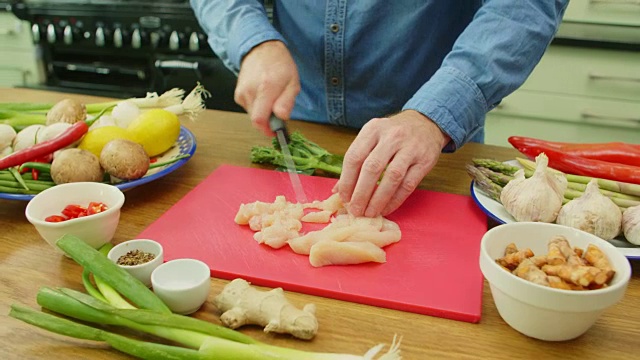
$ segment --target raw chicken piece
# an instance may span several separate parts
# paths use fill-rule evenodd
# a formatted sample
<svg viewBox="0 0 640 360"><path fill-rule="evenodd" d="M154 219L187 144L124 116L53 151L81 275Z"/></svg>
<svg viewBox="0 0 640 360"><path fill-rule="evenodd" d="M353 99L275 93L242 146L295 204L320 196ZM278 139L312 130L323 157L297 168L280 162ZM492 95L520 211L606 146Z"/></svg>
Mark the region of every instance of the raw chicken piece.
<svg viewBox="0 0 640 360"><path fill-rule="evenodd" d="M310 251L309 258L311 265L315 267L319 267L329 265L338 265L357 264L369 262L375 262L382 263L386 262L386 253L376 245L368 242L347 242L321 241L312 246Z"/></svg>
<svg viewBox="0 0 640 360"><path fill-rule="evenodd" d="M308 255L312 246L317 243L323 241L329 241L340 242L346 239L350 236L359 231L372 232L376 231L373 227L363 224L359 224L348 226L343 226L335 223L331 223L321 230L311 231L302 236L289 240L288 243L294 252L304 255Z"/></svg>
<svg viewBox="0 0 640 360"><path fill-rule="evenodd" d="M276 249L280 248L287 244L288 240L298 237L299 235L298 231L286 228L286 227L276 225L267 227L260 231L254 234L254 239L260 244L264 244Z"/></svg>
<svg viewBox="0 0 640 360"><path fill-rule="evenodd" d="M350 214L344 214L342 215L338 215L333 219L332 223L339 226L361 225L374 227L376 231L380 231L382 228L385 220L382 216L378 216L374 218L364 217L355 217Z"/></svg>
<svg viewBox="0 0 640 360"><path fill-rule="evenodd" d="M313 201L312 203L308 203L304 204L304 208L313 208L322 210L329 211L333 214L344 207L338 193L334 193L328 198L322 201Z"/></svg>
<svg viewBox="0 0 640 360"><path fill-rule="evenodd" d="M401 230L388 230L386 231L357 231L351 235L347 237L344 241L353 242L370 242L379 247L382 248L394 243L398 242L401 238Z"/></svg>
<svg viewBox="0 0 640 360"><path fill-rule="evenodd" d="M296 218L287 214L285 209L285 211L272 214L256 215L252 217L249 221L249 227L254 231L259 231L263 229L277 224L277 225L286 227L286 228L298 231L302 228L302 223Z"/></svg>
<svg viewBox="0 0 640 360"><path fill-rule="evenodd" d="M373 218L351 216L336 193L324 200L303 204L287 202L284 196L277 196L273 203L257 202L241 205L235 219L236 223L249 226L255 232L254 239L259 243L278 249L288 244L294 252L310 256L310 261L313 266L352 264L367 262L386 262L386 254L381 248L401 240L401 231L397 224L380 216ZM302 235L298 232L302 229L301 220L306 222L329 223L325 228ZM305 215L303 210L308 208L320 210Z"/></svg>
<svg viewBox="0 0 640 360"><path fill-rule="evenodd" d="M301 218L301 221L305 222L314 223L328 223L332 214L333 213L327 210L323 210L321 211L312 212L308 213Z"/></svg>

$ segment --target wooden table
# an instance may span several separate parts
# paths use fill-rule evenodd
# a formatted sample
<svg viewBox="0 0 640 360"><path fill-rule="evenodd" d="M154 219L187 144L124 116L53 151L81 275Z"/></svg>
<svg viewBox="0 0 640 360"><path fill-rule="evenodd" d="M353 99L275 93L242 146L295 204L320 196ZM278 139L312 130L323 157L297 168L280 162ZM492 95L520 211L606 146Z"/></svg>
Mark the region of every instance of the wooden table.
<svg viewBox="0 0 640 360"><path fill-rule="evenodd" d="M639 264L635 262L633 277L623 300L604 314L590 331L576 340L560 343L538 341L520 334L508 326L498 315L486 282L484 287L482 319L478 325L294 293L287 293L291 300L298 305L310 302L317 304L320 330L316 338L309 342L297 341L285 336L264 335L258 328L250 328L243 331L265 342L312 351L362 353L379 342L389 343L395 334L403 335L402 352L404 359L504 359L553 358L576 359L630 359L640 357L640 287ZM35 297L40 286L59 286L82 290L80 267L71 260L55 253L40 237L24 216L26 202L0 200L0 359L124 359L129 357L105 346L55 335L25 324L7 316L11 303L17 303L37 308ZM257 144L266 144L270 141L252 128L245 114L207 111L195 122L186 122L185 126L194 132L198 142L196 155L183 167L167 176L127 192L120 223L113 242L118 243L136 236L221 164L252 166L249 160L250 146ZM474 157L489 157L501 160L511 159L518 153L513 149L469 143L454 154L444 154L437 166L422 182L420 188L468 195L470 179L463 168ZM334 153L344 153L355 135L356 131L293 121L291 125ZM54 102L65 97L74 97L86 102L105 101L100 98L21 89L0 89L0 101ZM212 305L207 303L195 316L215 322L219 319ZM218 293L228 281L212 279L212 295Z"/></svg>

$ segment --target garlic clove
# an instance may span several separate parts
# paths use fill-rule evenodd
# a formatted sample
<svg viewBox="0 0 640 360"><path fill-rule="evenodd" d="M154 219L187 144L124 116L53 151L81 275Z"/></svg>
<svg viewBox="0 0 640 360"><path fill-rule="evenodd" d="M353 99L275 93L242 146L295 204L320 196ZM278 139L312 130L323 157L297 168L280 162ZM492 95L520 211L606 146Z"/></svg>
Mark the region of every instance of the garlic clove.
<svg viewBox="0 0 640 360"><path fill-rule="evenodd" d="M635 245L640 245L640 205L628 208L624 212L622 216L622 226L625 237L629 242Z"/></svg>
<svg viewBox="0 0 640 360"><path fill-rule="evenodd" d="M601 193L596 179L592 179L587 186L585 191L581 196L570 201L561 208L556 223L575 228L588 232L606 240L611 240L620 234L622 221L622 213L619 207L610 199Z"/></svg>

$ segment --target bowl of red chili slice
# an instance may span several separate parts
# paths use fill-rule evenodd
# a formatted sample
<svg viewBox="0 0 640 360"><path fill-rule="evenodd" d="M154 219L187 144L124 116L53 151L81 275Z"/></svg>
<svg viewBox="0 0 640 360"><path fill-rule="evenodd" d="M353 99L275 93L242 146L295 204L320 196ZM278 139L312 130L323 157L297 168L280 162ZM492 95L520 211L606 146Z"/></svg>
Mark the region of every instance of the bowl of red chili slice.
<svg viewBox="0 0 640 360"><path fill-rule="evenodd" d="M97 249L112 239L118 225L120 216L120 210L124 203L125 197L122 191L113 185L94 182L78 182L58 185L45 190L35 196L27 205L25 212L28 221L32 223L42 238L53 247L62 253L55 245L58 239L66 234L73 235L83 240L91 246Z"/></svg>

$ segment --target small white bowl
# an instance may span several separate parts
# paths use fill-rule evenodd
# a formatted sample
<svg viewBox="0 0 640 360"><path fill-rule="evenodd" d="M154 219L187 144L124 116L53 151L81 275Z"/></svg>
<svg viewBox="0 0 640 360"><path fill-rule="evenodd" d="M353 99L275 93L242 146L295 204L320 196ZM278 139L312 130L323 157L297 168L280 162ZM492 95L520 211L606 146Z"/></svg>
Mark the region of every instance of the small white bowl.
<svg viewBox="0 0 640 360"><path fill-rule="evenodd" d="M134 239L128 241L122 242L111 249L108 254L108 258L112 261L117 264L118 259L122 256L133 250L138 250L153 254L155 257L151 261L137 265L122 265L118 264L118 266L124 269L148 287L151 287L151 274L158 266L162 264L164 260L163 253L163 248L160 243L149 239Z"/></svg>
<svg viewBox="0 0 640 360"><path fill-rule="evenodd" d="M32 223L43 239L58 251L63 253L55 244L59 238L66 234L71 234L83 240L92 247L97 249L109 242L113 238L119 222L121 208L124 203L125 197L121 190L112 185L95 182L78 182L56 185L39 193L30 200L26 207L25 214L29 222ZM52 215L60 215L62 210L68 205L75 204L86 207L91 202L102 202L107 206L107 210L93 215L68 220L61 222L46 222L45 218Z"/></svg>
<svg viewBox="0 0 640 360"><path fill-rule="evenodd" d="M569 227L555 224L527 222L517 222L498 226L488 231L481 240L480 267L484 276L489 283L494 301L498 311L503 320L517 331L534 338L549 341L561 341L573 339L585 333L596 321L603 311L617 303L624 296L631 274L630 264L618 249L606 241L591 234ZM536 255L548 254L548 241L559 235L566 237L572 247L586 248L589 243L600 248L607 257L616 273L607 288L595 290L576 291L556 289L535 284L518 277L501 268L494 260L504 256L504 250L509 243L515 243L518 249L530 248Z"/></svg>
<svg viewBox="0 0 640 360"><path fill-rule="evenodd" d="M197 311L205 302L210 292L210 269L204 262L194 259L188 259L177 259L169 261L157 267L151 275L151 280L154 293L175 313L186 315Z"/></svg>

